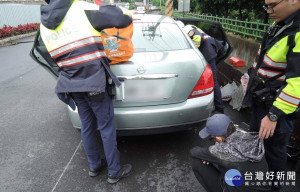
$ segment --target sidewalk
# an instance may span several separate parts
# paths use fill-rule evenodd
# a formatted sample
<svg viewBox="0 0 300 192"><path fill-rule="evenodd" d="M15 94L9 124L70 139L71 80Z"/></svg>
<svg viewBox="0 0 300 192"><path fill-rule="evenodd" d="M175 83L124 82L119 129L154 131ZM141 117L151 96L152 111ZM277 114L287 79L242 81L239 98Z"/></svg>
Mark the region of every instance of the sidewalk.
<svg viewBox="0 0 300 192"><path fill-rule="evenodd" d="M0 39L0 47L14 45L15 43L14 41L24 38L28 37L33 36L37 33L35 32L30 32L32 33L23 34L10 37L4 38L5 39Z"/></svg>

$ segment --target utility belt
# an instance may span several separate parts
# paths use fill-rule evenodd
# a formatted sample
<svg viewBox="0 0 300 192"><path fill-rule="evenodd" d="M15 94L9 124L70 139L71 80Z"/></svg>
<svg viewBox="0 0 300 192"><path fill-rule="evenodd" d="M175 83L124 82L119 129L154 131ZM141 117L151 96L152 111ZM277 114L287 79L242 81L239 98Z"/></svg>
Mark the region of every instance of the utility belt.
<svg viewBox="0 0 300 192"><path fill-rule="evenodd" d="M277 91L271 91L270 88L264 88L264 89L253 92L253 96L252 96L255 103L255 104L263 107L267 109L268 109L272 106L274 101L275 101Z"/></svg>
<svg viewBox="0 0 300 192"><path fill-rule="evenodd" d="M278 78L279 77L283 75L284 74L279 74L274 77L267 79L262 78L258 76L255 76L250 87L250 90L252 94L253 101L254 101L256 105L261 106L267 109L268 109L272 106L274 101L275 101L279 89L273 90L270 86L266 86L268 82Z"/></svg>
<svg viewBox="0 0 300 192"><path fill-rule="evenodd" d="M106 90L108 94L111 98L112 99L114 98L116 94L115 85L112 79L107 75L106 74L107 79L106 77ZM88 92L87 94L91 101L94 102L102 102L104 99L105 92Z"/></svg>
<svg viewBox="0 0 300 192"><path fill-rule="evenodd" d="M266 83L269 81L276 79L284 74L280 74L266 80L258 76L256 76L253 78L253 82L250 87L250 91L252 92L252 98L255 104L262 107L266 109L269 109L273 104L278 94L279 89L273 90L269 87L266 87ZM292 119L300 119L300 107L299 105L297 109L294 113L288 115L286 116Z"/></svg>
<svg viewBox="0 0 300 192"><path fill-rule="evenodd" d="M91 101L94 102L101 102L105 99L104 98L105 93L103 92L88 92L87 94Z"/></svg>

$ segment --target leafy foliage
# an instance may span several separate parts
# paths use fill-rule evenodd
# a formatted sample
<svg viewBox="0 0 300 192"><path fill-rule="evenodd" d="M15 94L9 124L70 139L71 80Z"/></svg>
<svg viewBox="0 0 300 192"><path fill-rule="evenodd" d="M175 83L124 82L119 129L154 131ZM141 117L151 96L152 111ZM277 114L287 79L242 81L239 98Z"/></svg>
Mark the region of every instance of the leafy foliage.
<svg viewBox="0 0 300 192"><path fill-rule="evenodd" d="M215 1L207 0L190 0L190 11L193 12L199 12L202 14L206 14L213 15L221 17L236 17L240 20L245 20L247 19L251 21L263 20L266 24L268 21L268 16L266 12L262 9L262 5L264 4L264 0L250 0L252 1L246 0L213 0ZM178 9L175 5L176 4L177 5L178 0L174 0L174 4L174 8Z"/></svg>
<svg viewBox="0 0 300 192"><path fill-rule="evenodd" d="M167 1L164 0L151 0L152 5L159 6L160 6L160 2L162 6L165 6L165 2ZM175 1L173 1L173 7L176 8L175 4L174 6Z"/></svg>
<svg viewBox="0 0 300 192"><path fill-rule="evenodd" d="M9 26L5 25L4 26L1 30L0 28L0 39L16 35L23 34L35 31L39 28L39 23L30 23L23 25L19 25L16 27Z"/></svg>

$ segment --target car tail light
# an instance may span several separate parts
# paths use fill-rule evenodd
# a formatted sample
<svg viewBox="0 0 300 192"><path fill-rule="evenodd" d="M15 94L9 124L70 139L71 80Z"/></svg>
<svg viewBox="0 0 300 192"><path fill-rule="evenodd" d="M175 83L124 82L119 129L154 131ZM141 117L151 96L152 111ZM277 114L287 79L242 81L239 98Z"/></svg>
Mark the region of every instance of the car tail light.
<svg viewBox="0 0 300 192"><path fill-rule="evenodd" d="M207 95L213 92L214 90L214 86L213 73L210 66L207 64L206 68L202 75L198 81L196 85L191 93L189 97L189 99L203 96Z"/></svg>

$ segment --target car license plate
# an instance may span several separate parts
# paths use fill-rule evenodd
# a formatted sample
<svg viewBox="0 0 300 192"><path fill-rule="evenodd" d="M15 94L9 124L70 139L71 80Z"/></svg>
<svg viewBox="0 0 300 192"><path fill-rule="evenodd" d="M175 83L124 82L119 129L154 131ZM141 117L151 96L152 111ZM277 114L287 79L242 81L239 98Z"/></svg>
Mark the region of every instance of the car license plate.
<svg viewBox="0 0 300 192"><path fill-rule="evenodd" d="M124 101L137 102L141 102L162 100L164 96L164 80L126 80L124 86Z"/></svg>

